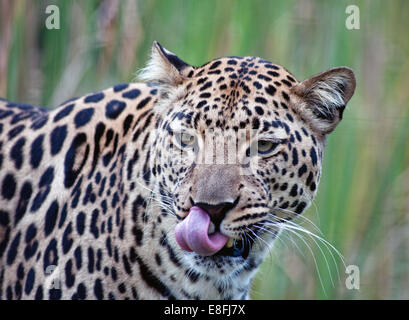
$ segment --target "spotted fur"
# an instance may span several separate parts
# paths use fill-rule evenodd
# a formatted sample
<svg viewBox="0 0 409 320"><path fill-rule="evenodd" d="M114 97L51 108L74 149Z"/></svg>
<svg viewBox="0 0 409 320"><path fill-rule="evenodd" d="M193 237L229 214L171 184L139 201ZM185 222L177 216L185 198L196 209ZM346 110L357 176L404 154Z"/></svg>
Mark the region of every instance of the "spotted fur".
<svg viewBox="0 0 409 320"><path fill-rule="evenodd" d="M152 58L139 77L146 83L120 84L106 90L68 101L52 111L0 99L0 299L247 299L251 280L285 221L303 213L315 195L320 176L325 137L341 120L343 111L355 88L355 79L351 70L345 67L335 68L301 82L282 67L257 57L227 57L214 60L200 67L192 67L155 42L152 51ZM230 206L217 221L220 231L237 241L246 239L249 251L245 257L224 255L202 256L182 250L175 241L174 226L186 217L190 207L198 203L210 206L228 202ZM254 130L258 137L267 137L274 142L274 148L269 155L251 155L249 150L250 138L244 135L245 146L236 153L257 159L257 166L249 173L243 175L243 163L199 163L197 158L209 154L202 151L204 134L212 129L235 134L245 130ZM189 132L198 139L196 149L177 146L177 134L182 130ZM215 155L222 153L223 145L217 147Z"/></svg>

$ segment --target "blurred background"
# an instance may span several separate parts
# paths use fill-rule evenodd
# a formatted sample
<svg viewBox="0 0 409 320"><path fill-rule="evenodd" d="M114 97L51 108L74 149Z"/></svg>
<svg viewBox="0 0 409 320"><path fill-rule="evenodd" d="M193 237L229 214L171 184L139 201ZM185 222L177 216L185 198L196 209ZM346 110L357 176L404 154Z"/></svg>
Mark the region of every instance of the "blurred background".
<svg viewBox="0 0 409 320"><path fill-rule="evenodd" d="M285 66L299 81L332 67L344 65L351 67L357 75L357 89L344 114L344 119L328 140L322 178L318 195L310 209L297 223L317 236L304 232L282 234L259 272L252 289L252 299L409 299L409 19L409 1L401 0L296 1L248 0L238 1L200 0L90 0L84 1L0 0L0 96L14 101L53 107L72 97L109 87L116 83L133 81L137 70L143 67L149 55L152 42L156 40L190 64L200 65L216 57L228 55L256 55ZM346 7L353 4L359 8L360 24L358 31L346 28ZM60 29L46 29L47 5L55 5L59 8ZM359 267L359 290L347 288L348 276L345 271L348 264ZM344 262L335 250L343 256Z"/></svg>

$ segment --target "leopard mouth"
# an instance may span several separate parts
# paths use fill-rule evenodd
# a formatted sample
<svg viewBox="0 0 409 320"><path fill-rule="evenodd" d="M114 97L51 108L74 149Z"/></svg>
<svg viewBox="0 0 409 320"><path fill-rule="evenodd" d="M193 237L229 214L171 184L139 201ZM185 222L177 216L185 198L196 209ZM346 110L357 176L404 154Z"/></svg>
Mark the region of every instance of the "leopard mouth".
<svg viewBox="0 0 409 320"><path fill-rule="evenodd" d="M240 257L246 259L248 256L253 242L249 240L246 241L230 238L215 228L213 223L210 220L208 213L201 208L194 205L190 210L188 215L185 219L178 223L175 229L175 238L181 249L190 252L194 252L202 256L217 256Z"/></svg>
<svg viewBox="0 0 409 320"><path fill-rule="evenodd" d="M213 255L216 256L224 256L237 258L235 257L241 257L245 260L247 258L250 252L252 245L253 244L251 240L246 241L229 238L229 239L224 247Z"/></svg>

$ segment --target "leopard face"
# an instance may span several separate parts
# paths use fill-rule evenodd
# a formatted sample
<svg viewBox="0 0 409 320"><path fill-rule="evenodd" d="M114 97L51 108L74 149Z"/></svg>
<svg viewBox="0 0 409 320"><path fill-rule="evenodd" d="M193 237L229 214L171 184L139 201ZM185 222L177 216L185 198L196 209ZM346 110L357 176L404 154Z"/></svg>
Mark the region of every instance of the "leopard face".
<svg viewBox="0 0 409 320"><path fill-rule="evenodd" d="M300 83L285 68L256 57L229 57L217 59L197 68L190 66L157 44L153 59L158 59L151 65L165 64L164 69L173 70L173 78L166 77L160 81L166 84L163 94L164 98L157 109L164 115L155 135L152 166L159 184L160 193L168 211L175 217L175 251L182 249L182 256L193 269L205 274L231 274L251 265L258 265L285 223L299 215L309 206L316 193L321 173L322 159L326 135L333 130L340 120L346 103L354 92L355 80L352 72L346 68L336 68ZM220 234L225 237L221 240L215 240ZM202 219L202 215L208 215L210 219ZM150 78L147 70L144 76Z"/></svg>

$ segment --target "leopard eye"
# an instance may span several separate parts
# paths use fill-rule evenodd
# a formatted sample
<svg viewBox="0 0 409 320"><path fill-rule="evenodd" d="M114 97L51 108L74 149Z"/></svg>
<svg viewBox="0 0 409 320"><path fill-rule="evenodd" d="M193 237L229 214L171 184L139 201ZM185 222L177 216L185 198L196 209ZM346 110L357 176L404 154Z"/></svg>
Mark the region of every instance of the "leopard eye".
<svg viewBox="0 0 409 320"><path fill-rule="evenodd" d="M258 143L257 148L258 146L258 153L263 155L267 154L271 152L277 147L278 143L273 142L268 140L259 140Z"/></svg>
<svg viewBox="0 0 409 320"><path fill-rule="evenodd" d="M176 135L177 139L179 143L182 147L190 147L195 145L196 141L196 137L187 133L183 132Z"/></svg>

